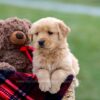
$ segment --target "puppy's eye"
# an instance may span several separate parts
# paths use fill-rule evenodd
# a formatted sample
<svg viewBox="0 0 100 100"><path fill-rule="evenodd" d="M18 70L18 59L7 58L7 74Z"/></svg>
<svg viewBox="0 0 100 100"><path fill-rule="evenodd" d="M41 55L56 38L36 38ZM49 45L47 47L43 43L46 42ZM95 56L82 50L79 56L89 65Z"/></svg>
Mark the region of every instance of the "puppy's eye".
<svg viewBox="0 0 100 100"><path fill-rule="evenodd" d="M48 34L51 35L54 33L49 31L48 30Z"/></svg>
<svg viewBox="0 0 100 100"><path fill-rule="evenodd" d="M38 35L38 32L36 32L35 35Z"/></svg>

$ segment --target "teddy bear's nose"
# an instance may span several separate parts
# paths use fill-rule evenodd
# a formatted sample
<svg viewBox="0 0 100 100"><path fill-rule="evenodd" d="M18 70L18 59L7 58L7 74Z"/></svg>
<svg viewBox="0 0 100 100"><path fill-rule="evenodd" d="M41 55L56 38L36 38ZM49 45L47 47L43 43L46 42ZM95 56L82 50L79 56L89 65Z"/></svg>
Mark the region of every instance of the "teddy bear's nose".
<svg viewBox="0 0 100 100"><path fill-rule="evenodd" d="M23 39L24 37L24 35L20 33L17 33L16 36L17 39Z"/></svg>

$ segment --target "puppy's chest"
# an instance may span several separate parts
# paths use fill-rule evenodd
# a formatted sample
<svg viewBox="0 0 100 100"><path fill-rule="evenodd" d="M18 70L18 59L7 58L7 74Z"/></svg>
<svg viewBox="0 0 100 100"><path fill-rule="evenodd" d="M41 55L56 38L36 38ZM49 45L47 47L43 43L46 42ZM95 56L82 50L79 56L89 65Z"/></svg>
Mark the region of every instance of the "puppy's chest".
<svg viewBox="0 0 100 100"><path fill-rule="evenodd" d="M44 66L47 70L52 71L56 69L56 68L60 66L56 66L58 65L56 60L54 59L53 58L49 60L49 58L46 59L42 61L45 62L43 64L43 68Z"/></svg>
<svg viewBox="0 0 100 100"><path fill-rule="evenodd" d="M50 71L52 71L55 70L57 67L60 67L56 65L59 65L59 62L58 62L58 57L55 58L50 56L39 56L37 61L36 61L37 63L35 63L40 65L37 65L37 67L39 67L44 69L46 69ZM38 61L38 62L37 62Z"/></svg>
<svg viewBox="0 0 100 100"><path fill-rule="evenodd" d="M36 65L36 69L42 68L45 69L49 70L51 72L59 68L68 69L66 68L71 67L72 63L71 58L70 60L70 55L65 56L67 55L65 54L61 54L63 55L34 55L34 61L33 59L34 63L35 67Z"/></svg>

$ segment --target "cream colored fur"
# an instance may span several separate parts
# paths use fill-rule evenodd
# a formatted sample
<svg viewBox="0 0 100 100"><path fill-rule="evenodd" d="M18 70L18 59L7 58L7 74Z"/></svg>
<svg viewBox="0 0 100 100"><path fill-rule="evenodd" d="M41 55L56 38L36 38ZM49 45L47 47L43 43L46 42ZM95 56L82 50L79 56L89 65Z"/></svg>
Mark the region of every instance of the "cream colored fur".
<svg viewBox="0 0 100 100"><path fill-rule="evenodd" d="M78 83L77 79L76 77L79 72L79 68L78 61L75 57L71 52L68 46L68 44L66 38L67 35L70 30L70 28L64 24L64 22L58 19L50 17L46 17L48 18L43 18L39 20L34 23L33 24L31 30L30 28L30 33L33 34L33 45L36 49L36 50L33 54L34 56L33 63L35 67L34 66L33 72L37 74L40 89L45 92L48 91L54 94L55 93L57 93L60 89L61 84L64 82L68 75L73 74L75 78L67 93L64 97L63 100L75 100L75 96L74 91L75 88ZM41 40L44 40L45 42L45 44L43 48L41 48L37 42ZM53 34L48 34L51 32Z"/></svg>

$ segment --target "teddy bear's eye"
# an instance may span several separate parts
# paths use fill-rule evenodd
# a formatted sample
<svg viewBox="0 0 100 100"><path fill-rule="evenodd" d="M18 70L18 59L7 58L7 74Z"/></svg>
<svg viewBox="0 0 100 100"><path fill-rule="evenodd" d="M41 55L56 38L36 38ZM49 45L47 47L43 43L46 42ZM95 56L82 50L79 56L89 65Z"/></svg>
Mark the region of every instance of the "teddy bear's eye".
<svg viewBox="0 0 100 100"><path fill-rule="evenodd" d="M51 35L54 33L50 31L49 32L48 30L48 34Z"/></svg>
<svg viewBox="0 0 100 100"><path fill-rule="evenodd" d="M35 35L38 35L38 32L36 32Z"/></svg>

